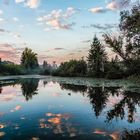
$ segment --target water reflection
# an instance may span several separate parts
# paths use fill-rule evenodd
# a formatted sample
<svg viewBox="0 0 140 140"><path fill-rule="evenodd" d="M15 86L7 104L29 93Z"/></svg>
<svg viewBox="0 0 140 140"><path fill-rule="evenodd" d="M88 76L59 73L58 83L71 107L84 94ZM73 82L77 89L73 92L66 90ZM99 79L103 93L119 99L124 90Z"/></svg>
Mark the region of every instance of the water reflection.
<svg viewBox="0 0 140 140"><path fill-rule="evenodd" d="M9 86L13 86L14 87L16 85L20 85L21 87L22 93L26 100L27 102L30 98L31 100L33 96L38 94L37 90L39 81L39 79L18 79L20 80L5 81L1 84L0 85L0 93L2 93L2 89L3 91L2 87Z"/></svg>
<svg viewBox="0 0 140 140"><path fill-rule="evenodd" d="M26 101L34 100L35 104L31 104L31 108L27 109L36 115L31 114L30 119L24 117L24 112L22 112L22 116L19 116L21 122L22 121L27 120L24 130L27 126L26 125L31 122L31 127L34 123L37 128L30 128L31 134L37 133L38 135L29 135L30 139L35 140L41 139L41 135L43 137L42 139L50 138L50 136L55 135L65 137L72 139L80 139L79 136L87 136L81 138L86 139L91 139L93 138L101 140L135 140L139 139L140 135L140 130L135 128L135 124L131 129L128 126L130 126L136 122L140 123L140 114L139 110L140 104L140 94L136 92L127 91L122 87L104 87L103 85L99 86L74 85L70 84L58 83L54 81L50 81L35 79L16 79L18 80L4 81L0 85L0 98L1 102L3 99L2 95L4 94L6 88L8 89L9 86L15 88L20 87L17 92L21 91ZM81 127L83 122L88 123L88 119L89 118L80 119L84 116L80 116L78 113L77 120L74 120L74 116L69 112L65 112L66 110L70 111L73 104L75 108L81 108L82 105L78 97L83 99L87 99L88 103L92 109L93 118L88 114L89 108L87 104L87 117L89 117L90 122L86 128ZM118 129L111 130L107 125L113 123L117 126L117 122L119 122L122 121L124 126L119 132ZM14 97L18 97L19 95L13 92L14 94L7 93L4 98L6 102L10 101ZM25 104L21 105L16 105L14 104L16 101L13 102L14 106L10 112L16 112L22 110ZM15 130L20 130L23 124L18 124L17 122L11 126L15 126ZM1 123L0 125L0 129L5 130L9 124ZM37 100L32 97L36 95L41 96L41 99L38 98L40 104L36 104ZM1 130L0 137L4 137L8 133ZM72 98L72 102L68 102L74 94L77 100L75 102ZM37 112L33 106L38 106L40 110ZM64 104L62 109L58 108L61 105L57 103ZM102 126L97 127L96 122L102 124ZM49 108L50 105L54 106L58 109ZM95 122L96 127L89 125ZM61 94L61 96L56 96L55 92ZM4 116L1 111L0 116ZM86 109L84 111L85 115L86 115ZM44 95L40 95L41 92ZM35 112L32 111L32 109L36 111ZM32 123L32 121L35 116L35 118ZM23 132L22 136L25 134ZM55 96L55 100L53 99ZM12 92L13 91L7 91ZM40 132L41 134L38 134Z"/></svg>
<svg viewBox="0 0 140 140"><path fill-rule="evenodd" d="M64 89L69 90L73 92L80 92L84 94L87 90L87 86L83 85L76 85L68 84L64 84L60 83L60 86L62 90Z"/></svg>
<svg viewBox="0 0 140 140"><path fill-rule="evenodd" d="M108 136L114 140L120 140L121 139L120 134L120 133L116 131L116 132L111 133L98 129L97 128L94 132L94 133L99 135Z"/></svg>
<svg viewBox="0 0 140 140"><path fill-rule="evenodd" d="M32 99L33 96L39 93L37 91L39 80L40 79L25 79L21 81L20 80L21 85L22 93L25 97L27 101L30 99Z"/></svg>
<svg viewBox="0 0 140 140"><path fill-rule="evenodd" d="M88 90L87 94L89 94L87 96L89 97L91 105L92 105L94 111L96 116L98 117L106 106L106 104L108 100L108 95L109 97L107 90L105 88L99 87L89 87Z"/></svg>
<svg viewBox="0 0 140 140"><path fill-rule="evenodd" d="M84 87L84 88L82 87L83 90L82 91L80 86L75 86L67 84L63 85L61 83L62 89L72 90L74 92L82 92L83 93L87 91L87 97L88 95L90 102L92 106L96 116L98 117L107 106L108 100L110 96L121 96L121 100L117 103L112 106L110 110L107 111L106 120L107 123L111 122L114 119L125 119L125 115L127 114L127 121L130 123L134 122L136 118L135 119L135 115L137 112L136 106L139 106L140 108L140 95L139 93L122 90L121 87ZM96 129L94 133L102 135L108 135L114 139L112 140L138 140L140 137L140 130L135 130L128 131L130 130L125 130L120 137L120 133L119 135L118 132L115 132L110 134L104 131L97 129ZM86 94L82 94L85 95L86 95Z"/></svg>
<svg viewBox="0 0 140 140"><path fill-rule="evenodd" d="M122 91L121 93L123 96L122 100L118 103L116 104L115 105L109 112L108 110L107 116L107 120L109 123L112 119L116 118L117 120L117 118L124 119L126 112L127 109L127 118L128 122L132 123L132 122L136 121L135 120L134 116L137 111L136 106L140 106L140 95L138 93L126 91Z"/></svg>
<svg viewBox="0 0 140 140"><path fill-rule="evenodd" d="M96 117L100 116L100 115L105 108L107 108L107 104L110 102L109 99L110 96L117 97L121 97L121 100L117 103L110 107L112 108L107 112L106 121L107 122L109 122L113 120L114 119L122 119L122 121L127 113L127 121L131 123L135 121L135 120L134 116L137 111L136 106L140 106L140 94L133 92L123 90L121 87L103 87L105 86L97 87L93 87L81 86L66 84L60 84L61 88L63 89L70 90L74 92L80 92L85 96L89 97L89 99L95 113ZM113 100L112 98L111 100ZM115 101L114 102L115 104Z"/></svg>
<svg viewBox="0 0 140 140"><path fill-rule="evenodd" d="M138 130L130 130L132 131L126 130L123 132L121 140L139 140L140 138L140 129L136 129Z"/></svg>

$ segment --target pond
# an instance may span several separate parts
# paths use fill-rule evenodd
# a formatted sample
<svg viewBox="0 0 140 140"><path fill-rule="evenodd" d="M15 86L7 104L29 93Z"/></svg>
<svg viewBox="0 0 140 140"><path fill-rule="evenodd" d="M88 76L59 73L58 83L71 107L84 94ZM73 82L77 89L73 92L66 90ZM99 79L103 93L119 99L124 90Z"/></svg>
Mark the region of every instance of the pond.
<svg viewBox="0 0 140 140"><path fill-rule="evenodd" d="M58 140L130 140L136 140L140 138L140 85L135 83L131 83L126 81L110 81L101 79L71 78L42 77L39 76L18 77L2 78L1 77L0 86L0 139L5 140L51 140L49 139Z"/></svg>

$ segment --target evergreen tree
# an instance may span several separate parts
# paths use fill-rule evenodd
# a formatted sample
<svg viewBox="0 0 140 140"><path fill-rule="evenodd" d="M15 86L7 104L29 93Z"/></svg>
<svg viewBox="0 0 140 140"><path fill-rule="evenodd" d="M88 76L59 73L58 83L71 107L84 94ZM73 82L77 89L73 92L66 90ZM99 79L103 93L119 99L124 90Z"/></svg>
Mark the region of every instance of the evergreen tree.
<svg viewBox="0 0 140 140"><path fill-rule="evenodd" d="M89 50L88 59L88 65L89 75L91 76L98 77L102 77L104 72L104 65L107 60L107 55L106 55L104 47L102 45L97 37L95 36L91 45L91 49Z"/></svg>

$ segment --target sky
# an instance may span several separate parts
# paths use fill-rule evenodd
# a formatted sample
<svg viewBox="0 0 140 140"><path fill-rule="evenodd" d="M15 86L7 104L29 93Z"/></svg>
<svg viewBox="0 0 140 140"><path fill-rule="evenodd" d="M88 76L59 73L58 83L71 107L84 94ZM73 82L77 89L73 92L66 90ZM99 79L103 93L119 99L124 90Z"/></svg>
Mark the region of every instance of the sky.
<svg viewBox="0 0 140 140"><path fill-rule="evenodd" d="M120 11L126 9L130 9L136 2L140 2L140 0L0 0L0 58L17 63L20 63L20 58L23 51L25 47L28 47L38 54L39 63L41 64L45 60L50 63L54 61L59 64L62 62L67 61L71 59L79 59L84 56L86 58L92 40L95 34L102 40L102 34L106 32L110 32L117 33L118 31L119 17Z"/></svg>

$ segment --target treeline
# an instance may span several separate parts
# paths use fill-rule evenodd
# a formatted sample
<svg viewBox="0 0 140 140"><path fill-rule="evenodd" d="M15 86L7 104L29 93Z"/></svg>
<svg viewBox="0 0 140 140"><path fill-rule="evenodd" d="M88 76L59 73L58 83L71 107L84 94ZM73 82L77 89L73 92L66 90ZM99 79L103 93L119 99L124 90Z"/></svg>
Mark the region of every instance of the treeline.
<svg viewBox="0 0 140 140"><path fill-rule="evenodd" d="M0 62L0 75L20 75L25 73L23 67L22 66L10 63L4 63Z"/></svg>
<svg viewBox="0 0 140 140"><path fill-rule="evenodd" d="M55 71L54 75L65 76L85 76L101 78L109 78L114 79L123 78L135 75L135 76L140 75L140 5L138 5L133 7L130 11L122 11L120 14L119 35L103 34L104 43L103 45L96 35L95 37L94 37L88 54L87 61L82 60L84 59L78 60L70 60L69 62L65 62L61 64L59 68ZM106 51L106 47L112 48L111 49L112 53L115 54L115 57L111 59Z"/></svg>
<svg viewBox="0 0 140 140"><path fill-rule="evenodd" d="M31 49L27 48L26 47L22 54L21 59L21 63L19 65L6 61L2 62L1 60L0 63L0 75L18 75L33 74L39 74L40 70L39 64L38 63L37 54L32 51Z"/></svg>

